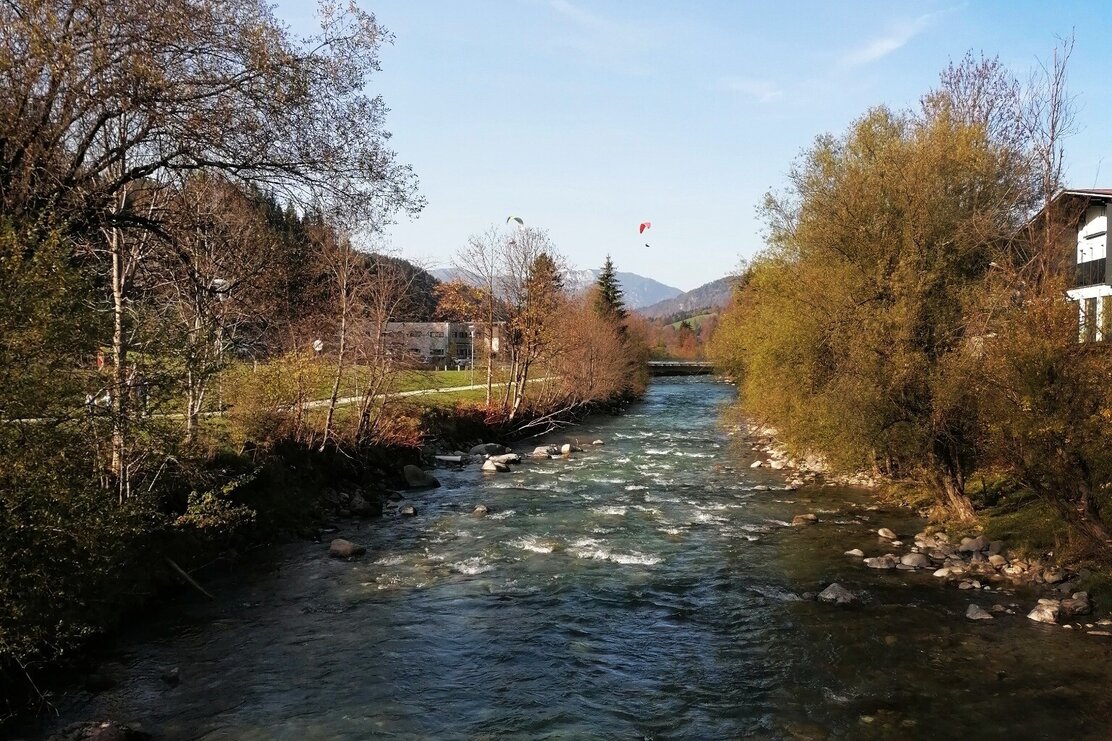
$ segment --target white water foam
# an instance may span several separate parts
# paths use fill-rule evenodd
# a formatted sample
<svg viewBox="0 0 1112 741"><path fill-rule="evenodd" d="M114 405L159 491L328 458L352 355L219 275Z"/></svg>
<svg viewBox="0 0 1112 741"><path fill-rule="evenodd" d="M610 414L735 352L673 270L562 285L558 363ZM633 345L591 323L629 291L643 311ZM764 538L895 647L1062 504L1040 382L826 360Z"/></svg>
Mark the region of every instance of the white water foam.
<svg viewBox="0 0 1112 741"><path fill-rule="evenodd" d="M460 562L451 564L450 568L455 571L467 575L475 575L488 572L493 570L494 566L484 561L478 557L473 557Z"/></svg>
<svg viewBox="0 0 1112 741"><path fill-rule="evenodd" d="M627 512L628 507L624 506L604 506L600 507L592 507L590 511L605 515L618 516L624 516Z"/></svg>
<svg viewBox="0 0 1112 741"><path fill-rule="evenodd" d="M512 541L509 541L509 545L535 553L546 554L550 553L554 550L555 546L554 542L541 540L535 536L529 536Z"/></svg>
<svg viewBox="0 0 1112 741"><path fill-rule="evenodd" d="M515 514L515 510L511 509L500 511L486 516L487 518L493 520L503 520L509 518Z"/></svg>

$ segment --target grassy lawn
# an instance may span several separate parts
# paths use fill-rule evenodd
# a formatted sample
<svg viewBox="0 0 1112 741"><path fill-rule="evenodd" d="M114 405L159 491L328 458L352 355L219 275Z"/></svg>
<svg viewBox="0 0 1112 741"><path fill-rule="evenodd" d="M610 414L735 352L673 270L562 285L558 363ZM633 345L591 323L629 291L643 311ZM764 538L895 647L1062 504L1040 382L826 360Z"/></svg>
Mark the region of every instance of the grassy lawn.
<svg viewBox="0 0 1112 741"><path fill-rule="evenodd" d="M686 318L688 319L675 322L668 326L677 331L685 320L691 327L696 328L711 318L718 315L715 313L706 313Z"/></svg>

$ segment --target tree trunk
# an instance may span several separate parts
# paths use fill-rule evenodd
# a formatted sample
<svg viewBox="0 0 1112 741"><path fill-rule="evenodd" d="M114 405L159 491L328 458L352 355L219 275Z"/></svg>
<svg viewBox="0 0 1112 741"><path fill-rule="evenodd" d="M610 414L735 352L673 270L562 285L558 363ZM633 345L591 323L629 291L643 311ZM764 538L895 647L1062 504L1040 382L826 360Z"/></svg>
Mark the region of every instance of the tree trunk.
<svg viewBox="0 0 1112 741"><path fill-rule="evenodd" d="M126 368L128 347L125 332L125 301L126 279L122 240L118 229L112 227L109 246L112 260L113 333L112 345L113 367L111 390L112 433L111 442L111 459L110 470L118 490L120 502L129 496L128 468L126 458L126 450L128 435L129 398Z"/></svg>
<svg viewBox="0 0 1112 741"><path fill-rule="evenodd" d="M338 353L336 372L333 381L324 428L322 441L319 450L323 452L331 434L335 410L343 373L346 346L347 310L347 301L344 297L341 301L341 310Z"/></svg>

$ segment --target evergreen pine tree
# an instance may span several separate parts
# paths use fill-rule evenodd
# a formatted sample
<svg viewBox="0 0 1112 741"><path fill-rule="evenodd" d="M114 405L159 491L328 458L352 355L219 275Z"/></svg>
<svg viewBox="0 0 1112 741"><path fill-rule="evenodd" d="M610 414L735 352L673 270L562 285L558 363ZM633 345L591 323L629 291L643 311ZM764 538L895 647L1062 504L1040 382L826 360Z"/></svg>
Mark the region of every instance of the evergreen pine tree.
<svg viewBox="0 0 1112 741"><path fill-rule="evenodd" d="M623 327L628 314L624 304L623 293L617 278L615 269L611 258L608 254L604 265L596 281L596 288L595 307L599 315L616 322Z"/></svg>

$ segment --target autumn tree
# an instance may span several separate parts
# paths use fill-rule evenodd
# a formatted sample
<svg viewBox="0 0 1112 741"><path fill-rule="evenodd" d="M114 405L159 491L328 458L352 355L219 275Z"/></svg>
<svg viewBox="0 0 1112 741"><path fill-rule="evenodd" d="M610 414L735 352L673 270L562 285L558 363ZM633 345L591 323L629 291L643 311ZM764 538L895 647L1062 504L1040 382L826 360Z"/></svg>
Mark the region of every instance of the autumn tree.
<svg viewBox="0 0 1112 741"><path fill-rule="evenodd" d="M454 280L439 283L434 290L437 302L434 316L438 321L461 322L473 322L483 315L486 298L482 289L473 286L461 280Z"/></svg>

